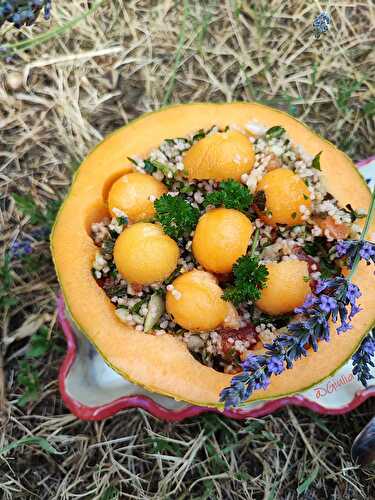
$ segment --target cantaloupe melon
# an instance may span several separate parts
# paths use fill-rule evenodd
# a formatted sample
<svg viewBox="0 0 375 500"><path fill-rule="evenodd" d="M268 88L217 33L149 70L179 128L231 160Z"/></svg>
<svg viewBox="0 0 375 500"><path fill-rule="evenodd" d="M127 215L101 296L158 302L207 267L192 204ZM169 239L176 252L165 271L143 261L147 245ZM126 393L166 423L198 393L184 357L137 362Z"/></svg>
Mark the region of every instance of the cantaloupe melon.
<svg viewBox="0 0 375 500"><path fill-rule="evenodd" d="M90 225L108 215L107 196L112 184L123 175L133 169L128 157L134 156L145 157L166 138L183 137L202 128L207 129L215 125L222 129L233 122L243 128L249 121L256 120L269 128L276 125L283 126L294 144L300 144L308 154L314 156L321 151L320 164L324 182L329 192L344 206L349 202L354 209L367 209L370 201L369 189L349 158L297 120L277 110L255 103L235 103L231 104L193 104L173 106L141 117L110 135L89 154L82 164L57 218L51 240L52 252L58 276L67 306L74 321L96 347L110 366L125 377L149 390L199 405L221 407L219 396L222 389L230 384L231 375L219 372L202 364L193 357L183 342L171 335L156 336L135 333L133 329L121 323L114 313L114 306L92 276L91 269L97 248L90 236ZM296 362L294 368L274 377L266 391L259 390L252 393L251 400L269 399L303 391L336 371L353 353L374 322L375 308L374 266L360 265L353 279L363 292L359 302L363 310L353 319L353 329L338 337L333 326L331 343L321 342L318 352Z"/></svg>

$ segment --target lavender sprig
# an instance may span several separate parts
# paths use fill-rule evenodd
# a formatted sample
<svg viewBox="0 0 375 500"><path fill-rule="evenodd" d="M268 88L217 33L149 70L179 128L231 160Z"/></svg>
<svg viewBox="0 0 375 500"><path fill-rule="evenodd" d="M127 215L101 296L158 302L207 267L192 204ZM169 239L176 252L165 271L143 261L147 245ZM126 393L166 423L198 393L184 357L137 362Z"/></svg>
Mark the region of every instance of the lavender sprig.
<svg viewBox="0 0 375 500"><path fill-rule="evenodd" d="M353 356L352 358L353 366L353 374L357 376L358 380L367 388L368 382L372 377L371 373L370 368L375 366L375 360L373 360L375 353L375 329L369 334L368 334L362 342L359 348Z"/></svg>
<svg viewBox="0 0 375 500"><path fill-rule="evenodd" d="M291 369L295 361L308 355L307 345L317 352L319 340L329 342L330 338L329 321L336 323L340 320L340 325L336 329L338 335L351 329L350 320L361 310L356 303L361 294L359 288L342 277L338 277L318 282L315 294L309 294L301 307L295 309L296 314L303 314L303 320L293 322L288 325L288 334L280 335L270 344L266 344L266 353L258 356L251 355L242 363L243 373L232 377L231 386L224 389L220 396L226 407L237 406L241 401L245 401L256 389L265 389L269 386L271 376L280 374L286 369ZM350 305L350 313L346 310Z"/></svg>
<svg viewBox="0 0 375 500"><path fill-rule="evenodd" d="M7 21L13 24L17 29L24 25L29 26L33 24L43 9L44 9L44 18L47 20L50 16L52 0L10 0L2 1L0 0L0 26Z"/></svg>
<svg viewBox="0 0 375 500"><path fill-rule="evenodd" d="M314 18L313 24L314 34L316 39L319 39L321 35L326 33L328 30L330 26L331 22L331 18L328 12L322 11L319 15Z"/></svg>
<svg viewBox="0 0 375 500"><path fill-rule="evenodd" d="M247 400L256 389L266 389L269 385L271 376L280 374L286 369L291 369L295 361L308 355L307 347L309 346L316 352L318 348L318 341L330 341L329 320L336 324L340 319L340 325L335 329L338 334L348 331L352 328L350 321L361 310L357 303L357 299L361 296L360 288L351 282L352 278L360 260L364 259L368 263L369 249L364 240L371 224L375 206L375 190L374 190L366 222L360 238L356 244L355 251L348 263L351 271L348 277L339 276L318 282L314 294L309 294L301 307L295 309L296 313L302 315L302 319L288 324L288 334L280 335L270 344L265 345L266 351L263 355L249 355L242 364L243 372L232 378L230 387L225 388L220 395L220 400L224 402L226 408L237 406L242 402ZM369 373L365 367L366 358L361 351L356 359L361 359L362 363L354 363L358 367L356 373L364 372L366 377ZM367 354L369 354L370 344L366 342Z"/></svg>

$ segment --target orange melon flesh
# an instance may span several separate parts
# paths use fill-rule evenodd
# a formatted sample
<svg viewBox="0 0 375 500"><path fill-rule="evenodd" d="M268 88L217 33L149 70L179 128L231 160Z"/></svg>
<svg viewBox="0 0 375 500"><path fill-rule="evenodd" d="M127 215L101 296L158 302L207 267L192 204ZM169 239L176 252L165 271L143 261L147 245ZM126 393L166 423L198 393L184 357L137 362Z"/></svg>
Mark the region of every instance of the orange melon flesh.
<svg viewBox="0 0 375 500"><path fill-rule="evenodd" d="M90 225L107 214L105 198L113 182L125 173L131 171L131 164L126 158L134 155L145 157L166 138L185 136L201 128L209 128L216 124L222 128L233 122L243 127L249 121L256 120L268 127L279 125L284 127L293 142L302 146L308 154L313 156L322 151L320 163L325 184L329 192L338 199L340 206L350 203L354 209L369 208L370 193L366 184L349 158L295 119L277 110L255 103L234 103L230 104L194 104L174 106L146 115L113 133L95 148L83 162L75 178L71 190L59 212L51 238L51 246L55 265L67 306L75 322L101 353L108 364L121 375L152 391L195 404L222 408L219 398L220 391L230 384L231 376L214 370L196 361L183 343L172 335L156 336L136 333L116 318L113 305L91 275L91 268L97 249L90 236ZM334 372L348 360L374 322L375 306L374 267L361 264L353 280L361 289L360 305L364 309L353 319L353 330L338 336L333 327L331 343L320 343L318 352L298 361L293 369L273 378L268 390L257 390L251 397L251 401L274 398L302 391L316 384ZM374 224L369 234L375 231Z"/></svg>

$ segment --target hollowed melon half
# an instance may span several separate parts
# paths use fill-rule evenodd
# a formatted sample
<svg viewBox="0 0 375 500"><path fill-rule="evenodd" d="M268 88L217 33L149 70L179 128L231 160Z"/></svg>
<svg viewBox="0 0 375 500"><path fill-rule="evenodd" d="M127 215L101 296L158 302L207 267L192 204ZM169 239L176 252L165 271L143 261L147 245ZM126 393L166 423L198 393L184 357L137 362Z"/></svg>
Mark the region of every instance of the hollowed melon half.
<svg viewBox="0 0 375 500"><path fill-rule="evenodd" d="M367 208L371 199L369 189L349 158L295 119L277 110L255 103L234 103L230 104L190 104L173 106L141 117L110 135L89 154L80 167L70 191L57 217L52 236L52 252L58 276L67 306L74 320L112 368L131 381L155 392L198 405L222 407L219 398L220 391L230 384L231 376L205 366L193 358L185 344L172 335L156 336L139 333L119 321L114 313L114 306L92 276L91 270L96 248L89 234L91 223L99 220L107 213L105 196L112 182L132 167L127 157L135 155L145 157L166 138L182 137L200 129L217 125L223 128L230 124L244 125L250 121L256 120L268 127L279 125L285 128L293 143L301 145L308 154L315 155L321 151L321 167L324 180L329 192L338 199L341 206L350 203L354 209ZM332 326L332 339L330 343L320 342L319 351L297 362L294 368L274 377L268 389L256 391L250 400L277 398L309 388L334 372L348 360L374 322L375 308L374 268L361 265L353 279L363 292L359 302L363 310L353 319L353 330L338 336Z"/></svg>

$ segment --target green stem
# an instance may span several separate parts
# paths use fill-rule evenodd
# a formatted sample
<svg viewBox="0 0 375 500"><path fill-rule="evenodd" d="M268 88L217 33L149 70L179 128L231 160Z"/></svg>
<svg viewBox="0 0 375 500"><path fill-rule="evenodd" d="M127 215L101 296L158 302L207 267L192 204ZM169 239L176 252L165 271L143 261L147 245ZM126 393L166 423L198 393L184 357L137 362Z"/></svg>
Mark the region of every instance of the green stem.
<svg viewBox="0 0 375 500"><path fill-rule="evenodd" d="M370 228L373 218L375 214L375 188L372 193L372 197L367 216L366 221L359 239L360 242L364 240ZM352 269L347 279L350 283L361 259L359 252L359 247L354 259Z"/></svg>
<svg viewBox="0 0 375 500"><path fill-rule="evenodd" d="M189 13L189 0L184 0L183 5L183 14L180 31L178 45L177 47L175 60L171 76L170 77L162 103L162 107L168 104L175 84L176 75L180 65L184 46L186 37L186 23Z"/></svg>

